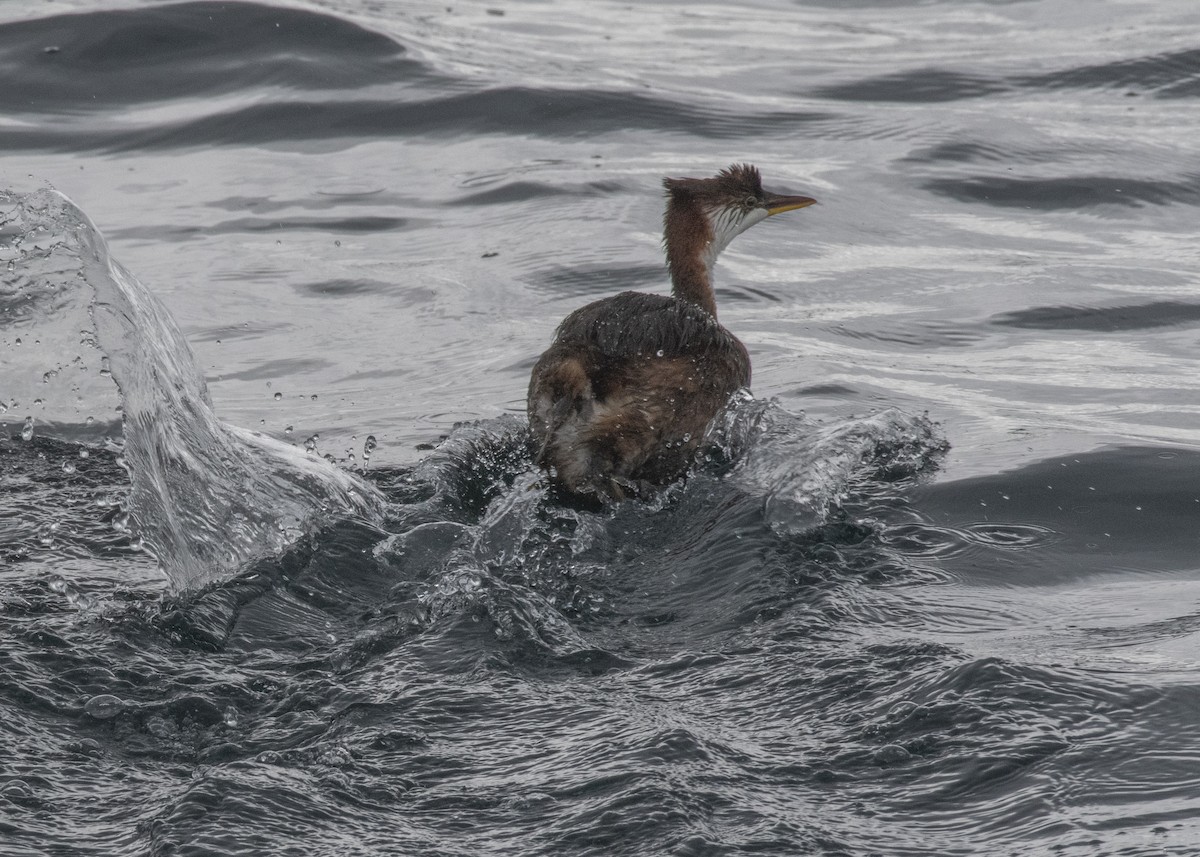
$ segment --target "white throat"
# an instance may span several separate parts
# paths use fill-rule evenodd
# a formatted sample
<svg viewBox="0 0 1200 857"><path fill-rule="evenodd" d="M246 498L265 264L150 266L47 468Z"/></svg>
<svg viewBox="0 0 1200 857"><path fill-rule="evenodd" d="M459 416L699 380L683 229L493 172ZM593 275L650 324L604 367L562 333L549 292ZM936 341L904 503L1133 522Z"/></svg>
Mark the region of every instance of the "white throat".
<svg viewBox="0 0 1200 857"><path fill-rule="evenodd" d="M703 257L709 276L709 281L712 282L713 269L718 256L736 236L768 217L769 213L765 209L756 207L747 212L737 208L728 208L711 210L705 213L714 236L704 249Z"/></svg>

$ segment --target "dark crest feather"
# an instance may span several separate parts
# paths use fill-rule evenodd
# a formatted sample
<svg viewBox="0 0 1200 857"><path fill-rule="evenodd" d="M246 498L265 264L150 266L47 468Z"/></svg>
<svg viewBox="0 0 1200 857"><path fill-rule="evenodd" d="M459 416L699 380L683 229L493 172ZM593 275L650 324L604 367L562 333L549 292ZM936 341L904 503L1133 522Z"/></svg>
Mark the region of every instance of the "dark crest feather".
<svg viewBox="0 0 1200 857"><path fill-rule="evenodd" d="M741 163L732 165L720 171L717 176L709 178L664 178L663 184L669 196L682 197L693 197L711 200L720 198L741 199L750 194L761 198L763 193L761 175L758 169L751 164Z"/></svg>

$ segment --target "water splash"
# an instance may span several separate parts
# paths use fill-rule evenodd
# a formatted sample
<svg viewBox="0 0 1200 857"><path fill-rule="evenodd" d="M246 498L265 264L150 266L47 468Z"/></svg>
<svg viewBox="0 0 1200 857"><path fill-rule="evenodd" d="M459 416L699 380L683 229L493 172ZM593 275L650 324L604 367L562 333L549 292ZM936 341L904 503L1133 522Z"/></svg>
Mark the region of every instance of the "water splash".
<svg viewBox="0 0 1200 857"><path fill-rule="evenodd" d="M122 445L130 480L129 513L113 521L149 546L176 589L191 589L233 576L258 558L275 555L333 518L351 518L382 526L386 504L380 491L317 454L315 434L300 448L219 421L187 343L164 307L110 255L103 238L79 209L56 192L0 193L0 254L13 265L0 295L5 311L0 341L15 355L3 397L11 414L32 410L20 434L54 435ZM591 534L604 530L606 517L552 510L529 459L525 421L507 417L460 427L408 476L418 494L394 497L387 529L396 534L377 556L412 553L420 526L441 522L461 524L472 565L485 570L519 566L536 578L546 577L566 553L578 553ZM860 479L886 471L917 472L945 445L929 421L894 411L828 425L818 425L748 396L734 405L709 438L710 454L697 473L723 471L727 485L762 503L762 517L777 534L804 534L820 526ZM675 487L644 511L651 515L681 489ZM363 446L364 467L376 445L373 436ZM66 338L75 349L73 360L62 344Z"/></svg>
<svg viewBox="0 0 1200 857"><path fill-rule="evenodd" d="M764 517L775 532L800 536L821 526L861 480L882 477L890 479L917 474L929 468L949 446L934 423L924 416L913 416L892 408L866 417L845 419L824 426L790 413L771 400L755 400L746 393L711 430L711 442L734 466L729 478L745 492L762 497Z"/></svg>
<svg viewBox="0 0 1200 857"><path fill-rule="evenodd" d="M0 190L0 259L11 264L0 295L4 312L0 341L13 354L16 340L22 341L22 357L6 369L7 397L32 402L31 388L45 401L37 420L39 434L53 433L71 439L119 441L120 429L131 483L129 500L133 528L151 548L175 589L187 589L230 575L255 558L275 554L311 530L315 521L336 517L381 519L384 503L376 489L320 458L262 435L222 423L215 416L205 382L180 331L162 304L110 255L103 237L77 207L56 191L42 190L27 195ZM65 337L79 343L75 359L65 358L74 375L63 378L63 346Z"/></svg>
<svg viewBox="0 0 1200 857"><path fill-rule="evenodd" d="M747 394L733 405L708 438L708 451L689 478L667 488L651 502L632 500L602 509L575 509L556 503L530 459L528 432L523 420L508 416L456 426L444 443L392 486L391 535L374 546L373 556L393 569L395 579L412 582L405 594L424 623L455 615L487 616L500 639L523 641L561 657L588 648L584 641L561 627L565 615L586 615L605 599L590 581L641 571L642 560L659 567L675 545L684 554L715 527L734 540L748 533L762 545L817 532L838 513L844 500L894 492L894 481L927 472L947 445L932 422L893 410L822 426L788 412L773 401L758 401ZM705 561L654 572L672 581L688 567L703 582Z"/></svg>

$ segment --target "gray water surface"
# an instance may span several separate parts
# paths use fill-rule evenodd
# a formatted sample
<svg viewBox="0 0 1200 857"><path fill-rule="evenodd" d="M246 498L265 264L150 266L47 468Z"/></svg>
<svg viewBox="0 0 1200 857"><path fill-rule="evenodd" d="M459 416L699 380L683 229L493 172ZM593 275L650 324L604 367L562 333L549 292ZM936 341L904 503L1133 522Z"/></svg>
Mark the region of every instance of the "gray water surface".
<svg viewBox="0 0 1200 857"><path fill-rule="evenodd" d="M108 3L0 5L0 188L25 193L45 182L71 197L126 268L167 307L195 355L217 417L357 471L389 504L378 518L317 513L290 547L200 581L172 577L172 561L132 520L115 388L64 386L90 314L67 297L30 327L15 301L0 324L0 424L0 854L1190 855L1200 853L1199 460L1200 251L1195 240L1200 189L1200 10L1186 0L673 4ZM545 503L524 455L520 425L529 368L571 308L624 289L665 290L660 244L662 176L705 175L741 160L758 164L769 188L817 196L821 205L773 219L738 238L717 266L720 319L748 345L763 422L744 436L748 458L710 461L660 502L590 514ZM23 294L70 295L81 279L50 264L7 270ZM202 501L240 497L237 480L202 477L187 508L217 541L222 530Z"/></svg>

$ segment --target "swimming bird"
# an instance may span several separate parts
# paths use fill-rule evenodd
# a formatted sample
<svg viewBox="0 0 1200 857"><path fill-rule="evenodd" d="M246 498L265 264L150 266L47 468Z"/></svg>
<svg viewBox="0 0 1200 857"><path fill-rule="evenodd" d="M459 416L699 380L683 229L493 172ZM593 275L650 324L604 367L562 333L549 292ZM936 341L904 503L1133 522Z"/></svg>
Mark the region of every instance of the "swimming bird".
<svg viewBox="0 0 1200 857"><path fill-rule="evenodd" d="M811 197L764 192L757 167L736 163L711 178L666 178L665 182L664 246L672 287L671 296L629 291L588 304L569 314L558 327L553 342L534 365L526 401L536 463L548 472L553 485L568 496L601 501L651 495L655 487L672 483L686 472L712 420L721 412L734 392L750 384L751 366L747 348L718 321L712 278L716 258L735 236L771 216L815 204Z"/></svg>

